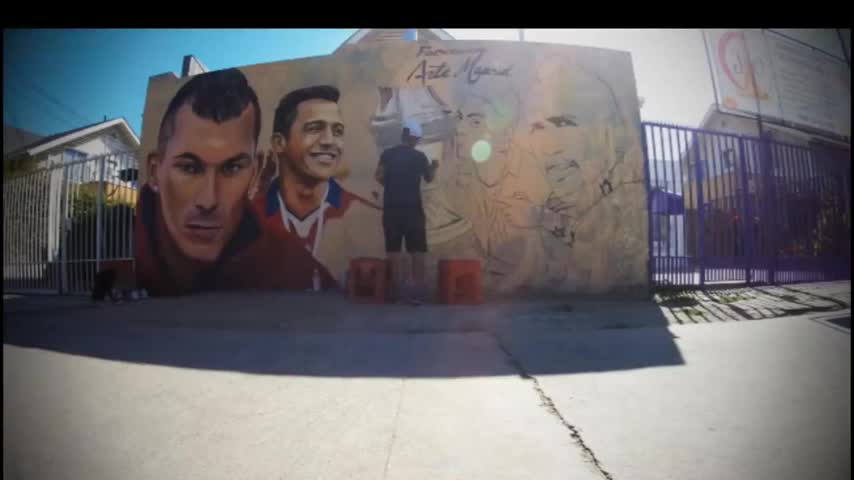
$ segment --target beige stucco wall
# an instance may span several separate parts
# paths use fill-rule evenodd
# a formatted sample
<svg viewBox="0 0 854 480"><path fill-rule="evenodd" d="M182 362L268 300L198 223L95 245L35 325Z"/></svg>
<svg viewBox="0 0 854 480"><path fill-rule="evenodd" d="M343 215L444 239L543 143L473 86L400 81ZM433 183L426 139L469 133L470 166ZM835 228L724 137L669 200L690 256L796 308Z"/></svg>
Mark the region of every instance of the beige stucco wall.
<svg viewBox="0 0 854 480"><path fill-rule="evenodd" d="M274 109L282 97L293 89L325 83L339 88L342 95L339 104L347 128L340 181L344 188L381 204L382 190L372 177L381 152L399 137L401 116L418 118L425 127L425 139L419 147L440 162L437 182L422 187L428 223L430 281L435 280L435 262L441 258L473 257L482 260L484 287L490 291L551 290L567 292L599 292L647 287L647 221L640 139L640 117L631 58L627 52L591 48L510 42L429 41L388 43L381 46L358 46L327 56L239 67L256 91L262 108L261 148L269 149ZM381 215L369 209L355 209L344 227L325 231L320 256L333 272L342 272L351 256L382 255ZM167 104L185 80L166 75L150 79L143 117L141 159L155 146L157 130ZM383 94L402 105L403 113L383 124L377 116ZM481 152L488 145L489 157L475 162L471 151ZM471 113L483 114L482 121L472 122Z"/></svg>

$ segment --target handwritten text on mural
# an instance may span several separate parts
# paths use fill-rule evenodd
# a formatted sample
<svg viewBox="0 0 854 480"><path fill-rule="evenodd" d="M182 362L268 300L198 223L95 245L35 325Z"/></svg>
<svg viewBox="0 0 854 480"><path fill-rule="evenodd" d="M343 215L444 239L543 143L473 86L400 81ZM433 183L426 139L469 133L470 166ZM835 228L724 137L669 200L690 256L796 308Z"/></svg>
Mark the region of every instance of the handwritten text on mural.
<svg viewBox="0 0 854 480"><path fill-rule="evenodd" d="M430 63L427 58L422 59L407 77L407 82L416 81L421 81L422 85L426 84L428 80L434 80L456 78L462 75L469 84L476 84L483 76L493 76L510 77L513 66L496 65L490 66L481 64L486 50L482 48L470 49L434 49L428 45L421 45L415 58L460 55L465 55L466 57L462 64L456 69L445 60Z"/></svg>

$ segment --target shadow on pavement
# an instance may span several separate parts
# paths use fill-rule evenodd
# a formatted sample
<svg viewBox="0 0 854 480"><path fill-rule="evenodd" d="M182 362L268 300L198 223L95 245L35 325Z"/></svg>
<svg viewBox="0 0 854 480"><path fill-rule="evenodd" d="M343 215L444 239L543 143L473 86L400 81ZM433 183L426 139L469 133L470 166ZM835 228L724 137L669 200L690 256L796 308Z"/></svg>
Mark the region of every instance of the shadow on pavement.
<svg viewBox="0 0 854 480"><path fill-rule="evenodd" d="M111 360L174 367L267 374L342 377L459 377L519 374L508 355L524 355L526 370L531 375L619 370L684 364L667 325L667 321L653 302L600 299L571 299L572 308L567 308L567 301L502 302L474 307L429 305L420 307L350 304L343 295L259 292L156 299L118 305L89 305L85 299L65 300L75 306L5 309L3 321L4 344Z"/></svg>

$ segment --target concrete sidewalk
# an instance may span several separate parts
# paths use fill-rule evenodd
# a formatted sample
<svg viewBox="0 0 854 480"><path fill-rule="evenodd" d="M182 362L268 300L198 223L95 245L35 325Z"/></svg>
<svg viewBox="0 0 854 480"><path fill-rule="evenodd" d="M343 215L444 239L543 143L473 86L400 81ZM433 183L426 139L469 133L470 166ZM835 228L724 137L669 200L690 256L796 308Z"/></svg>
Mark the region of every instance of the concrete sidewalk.
<svg viewBox="0 0 854 480"><path fill-rule="evenodd" d="M449 479L668 479L747 478L759 480L850 479L850 330L836 329L802 316L762 322L733 322L646 328L569 331L539 327L500 333L306 333L138 326L98 331L44 329L30 322L31 334L24 335L21 327L6 331L3 353L4 478L132 479L163 478L210 479L258 478Z"/></svg>
<svg viewBox="0 0 854 480"><path fill-rule="evenodd" d="M81 297L4 298L4 477L9 478L133 479L154 478L554 479L676 479L734 478L799 480L803 478L846 479L850 477L850 309L844 309L851 282L839 283L683 294L663 305L648 301L592 297L493 303L477 307L353 305L342 295L291 293L220 294L93 306ZM716 313L725 322L683 312L690 308ZM728 321L727 308L740 320L775 317L775 321ZM692 305L672 305L681 298L696 299ZM810 315L791 316L806 308Z"/></svg>

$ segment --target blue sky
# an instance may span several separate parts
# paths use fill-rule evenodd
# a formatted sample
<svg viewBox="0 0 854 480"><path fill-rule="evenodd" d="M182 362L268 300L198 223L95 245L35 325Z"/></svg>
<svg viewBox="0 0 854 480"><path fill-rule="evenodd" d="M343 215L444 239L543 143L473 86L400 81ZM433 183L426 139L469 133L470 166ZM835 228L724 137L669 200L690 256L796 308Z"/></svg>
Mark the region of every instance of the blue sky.
<svg viewBox="0 0 854 480"><path fill-rule="evenodd" d="M148 77L170 71L180 74L183 55L193 54L212 70L310 56L329 54L349 37L357 29L253 29L109 30L3 30L3 123L45 135L75 128L107 118L124 117L139 136Z"/></svg>
<svg viewBox="0 0 854 480"><path fill-rule="evenodd" d="M183 55L194 54L211 70L304 57L329 54L357 29L226 29L137 30L4 30L3 86L4 122L41 134L52 134L109 118L124 116L139 135L148 77L170 71L180 74ZM643 120L697 126L715 100L702 32L698 29L525 29L525 41L588 46L631 52L638 95L645 100L640 114ZM519 30L514 29L446 29L455 39L518 41ZM788 34L808 42L816 35L828 39L829 47L841 48L834 30L782 29ZM848 42L850 49L850 29L846 29Z"/></svg>
<svg viewBox="0 0 854 480"><path fill-rule="evenodd" d="M41 134L51 134L114 117L124 116L139 135L148 77L170 71L180 74L183 55L193 54L212 70L331 53L357 29L241 29L103 30L4 30L4 122ZM714 98L700 30L621 30L575 29L553 30L525 29L525 41L594 46L632 52L639 95L646 99L641 115L648 119L696 126ZM518 40L518 29L445 29L459 40ZM674 70L682 73L677 79L673 74Z"/></svg>

